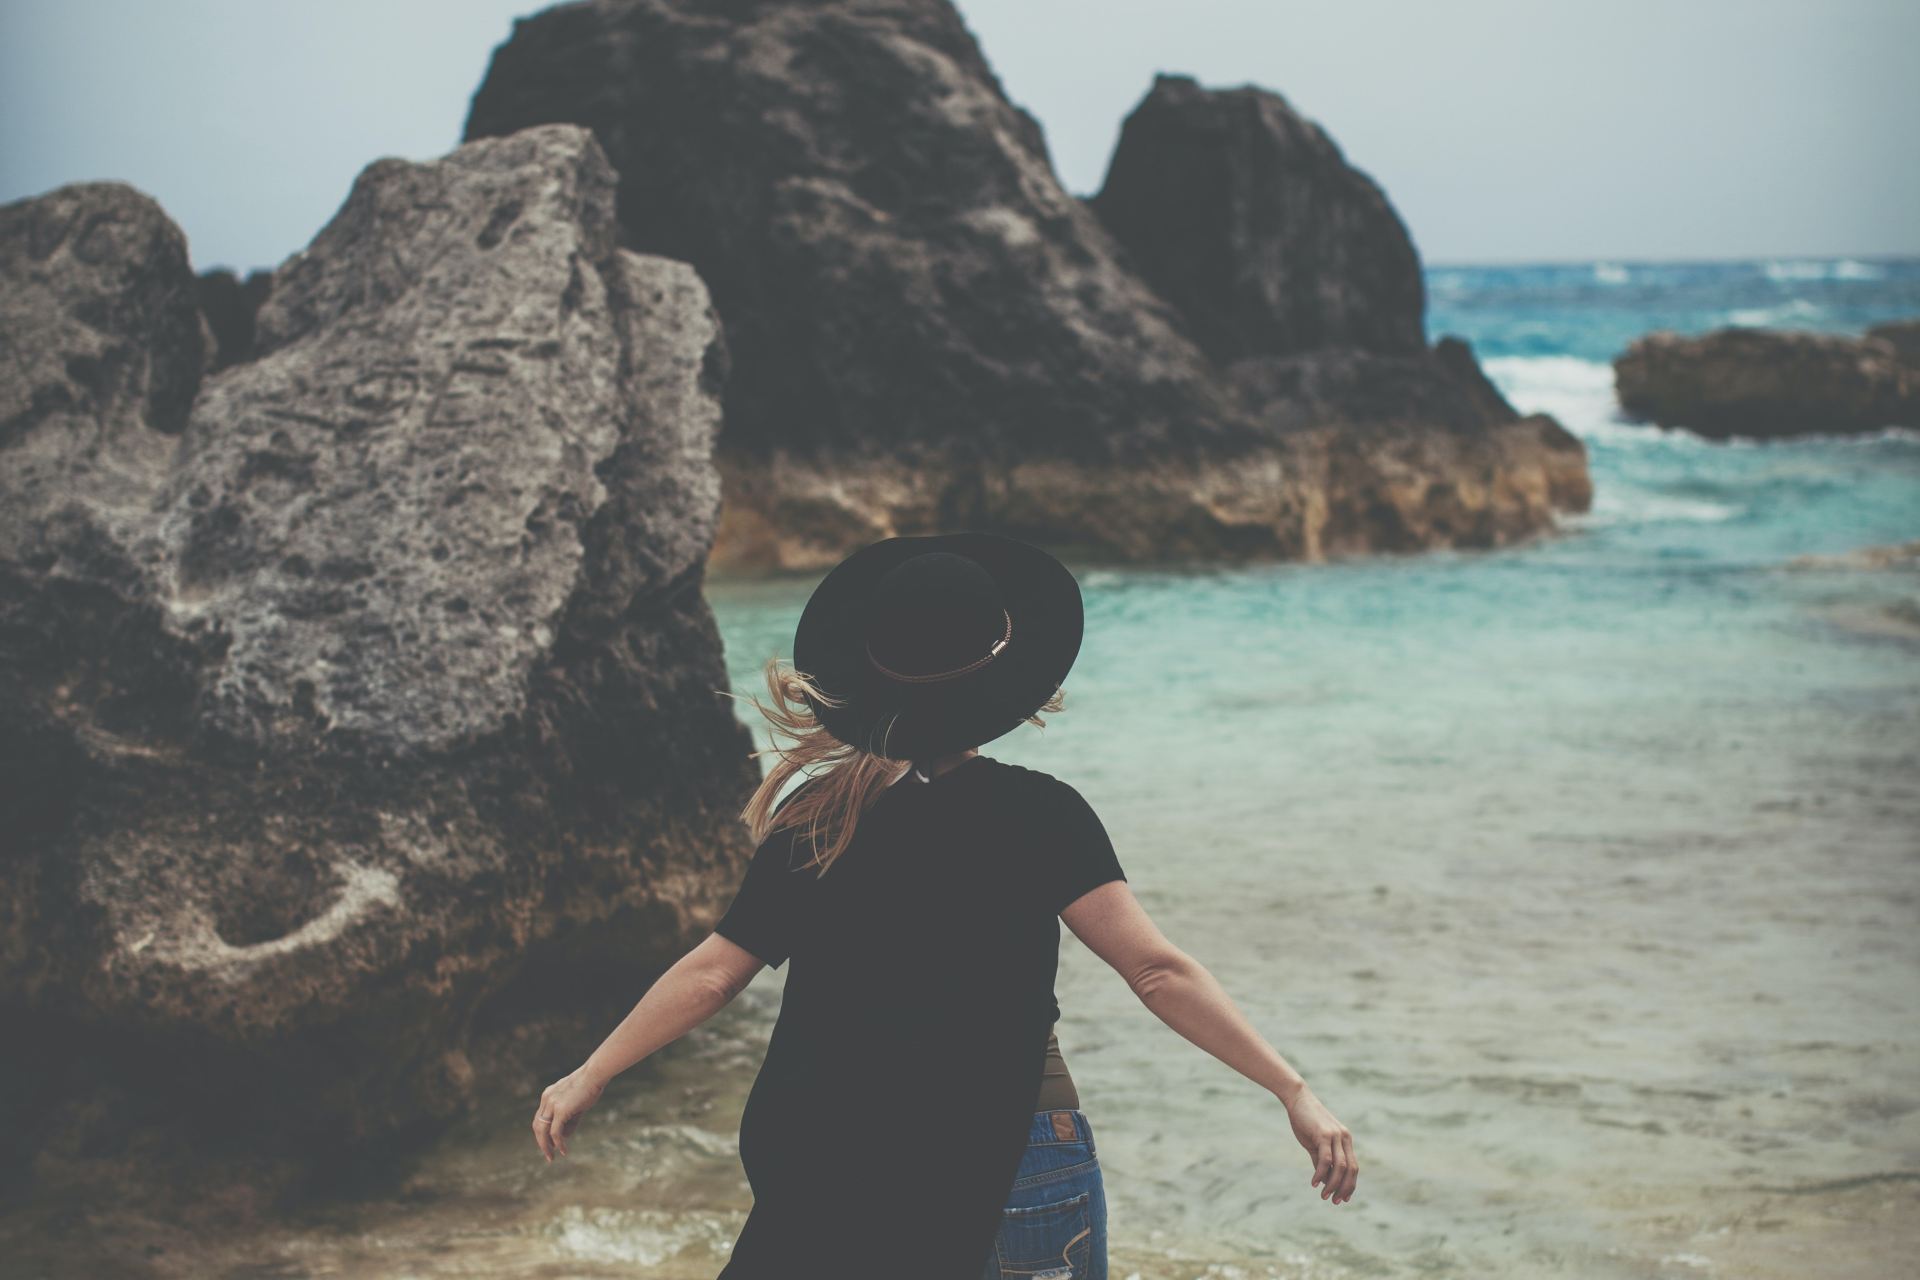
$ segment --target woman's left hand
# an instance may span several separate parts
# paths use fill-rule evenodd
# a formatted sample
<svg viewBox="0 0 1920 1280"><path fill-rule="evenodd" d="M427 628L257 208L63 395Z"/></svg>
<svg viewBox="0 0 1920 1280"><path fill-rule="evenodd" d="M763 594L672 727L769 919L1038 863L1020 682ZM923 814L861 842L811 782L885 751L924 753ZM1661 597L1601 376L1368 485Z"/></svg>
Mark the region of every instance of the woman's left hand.
<svg viewBox="0 0 1920 1280"><path fill-rule="evenodd" d="M566 1141L582 1117L599 1099L605 1088L605 1082L592 1079L582 1067L550 1085L543 1092L532 1125L535 1140L549 1164L556 1153L567 1156Z"/></svg>
<svg viewBox="0 0 1920 1280"><path fill-rule="evenodd" d="M1315 1163L1309 1185L1321 1187L1320 1197L1336 1205L1350 1201L1357 1183L1359 1166L1354 1154L1351 1133L1320 1101L1303 1082L1286 1103L1293 1134Z"/></svg>

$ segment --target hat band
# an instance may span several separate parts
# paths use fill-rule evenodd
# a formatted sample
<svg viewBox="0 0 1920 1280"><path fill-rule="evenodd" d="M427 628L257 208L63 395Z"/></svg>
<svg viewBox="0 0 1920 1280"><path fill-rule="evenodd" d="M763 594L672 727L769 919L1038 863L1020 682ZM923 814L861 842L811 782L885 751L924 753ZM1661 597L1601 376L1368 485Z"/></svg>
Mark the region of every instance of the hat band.
<svg viewBox="0 0 1920 1280"><path fill-rule="evenodd" d="M950 680L977 670L998 656L1011 640L1012 624L1010 613L1003 608L1005 631L1002 638L994 643L985 655L965 665L948 671L921 675L913 675L896 672L882 664L872 653L870 642L867 646L867 656L873 667L891 680L909 683L926 683Z"/></svg>

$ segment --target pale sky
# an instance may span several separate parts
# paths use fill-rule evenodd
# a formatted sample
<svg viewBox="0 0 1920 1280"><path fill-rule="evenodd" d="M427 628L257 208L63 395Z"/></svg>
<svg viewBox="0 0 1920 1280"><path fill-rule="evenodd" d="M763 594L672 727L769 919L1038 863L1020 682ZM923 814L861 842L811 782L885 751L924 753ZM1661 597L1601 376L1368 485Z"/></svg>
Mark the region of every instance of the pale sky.
<svg viewBox="0 0 1920 1280"><path fill-rule="evenodd" d="M1010 95L1040 118L1065 185L1079 195L1097 190L1120 123L1159 71L1186 73L1216 88L1250 82L1285 93L1388 191L1428 263L1920 255L1920 0L961 0L961 9ZM188 234L196 268L272 266L303 246L337 209L357 171L381 155L430 158L456 146L470 97L512 18L538 6L490 0L0 0L0 203L80 180L119 178L155 196Z"/></svg>

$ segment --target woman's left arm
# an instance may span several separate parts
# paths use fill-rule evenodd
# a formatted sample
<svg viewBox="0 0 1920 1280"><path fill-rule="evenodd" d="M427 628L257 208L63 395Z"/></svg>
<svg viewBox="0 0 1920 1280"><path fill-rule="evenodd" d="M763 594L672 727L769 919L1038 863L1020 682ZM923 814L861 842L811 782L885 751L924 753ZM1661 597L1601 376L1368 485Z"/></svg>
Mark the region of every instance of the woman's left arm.
<svg viewBox="0 0 1920 1280"><path fill-rule="evenodd" d="M710 1018L746 987L763 966L761 959L718 933L711 934L658 977L624 1019L578 1069L544 1089L532 1126L536 1142L549 1164L555 1155L567 1155L566 1142L582 1115L598 1100L610 1079Z"/></svg>
<svg viewBox="0 0 1920 1280"><path fill-rule="evenodd" d="M1175 1032L1228 1066L1270 1091L1286 1108L1294 1136L1315 1164L1309 1184L1320 1188L1320 1197L1335 1204L1347 1203L1355 1190L1359 1168L1349 1131L1319 1100L1301 1076L1250 1023L1210 972L1165 937L1134 896L1126 880L1114 880L1086 892L1059 913L1076 936L1120 974L1143 1004Z"/></svg>

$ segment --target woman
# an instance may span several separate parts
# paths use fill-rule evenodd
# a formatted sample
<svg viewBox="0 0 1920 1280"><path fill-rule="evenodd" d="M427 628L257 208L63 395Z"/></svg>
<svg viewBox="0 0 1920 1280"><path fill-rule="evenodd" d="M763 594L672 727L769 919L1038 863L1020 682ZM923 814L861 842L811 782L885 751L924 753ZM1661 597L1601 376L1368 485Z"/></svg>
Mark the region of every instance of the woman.
<svg viewBox="0 0 1920 1280"><path fill-rule="evenodd" d="M1010 1276L1105 1280L1105 1203L1093 1135L1051 1035L1060 920L1125 979L1145 1005L1176 1032L1275 1095L1313 1163L1310 1184L1335 1205L1351 1199L1358 1172L1349 1133L1239 1012L1208 971L1163 937L1133 896L1098 816L1068 783L978 754L977 747L1060 707L1060 687L1082 642L1082 599L1071 573L1044 551L1000 535L964 533L884 540L854 553L824 578L805 607L794 637L794 670L767 664L775 706L758 706L786 744L743 814L759 843L735 897L712 934L666 972L584 1065L543 1092L532 1130L549 1162L614 1075L712 1016L766 965L794 960L765 1060L742 1113L739 1150L755 1202L721 1278L907 1277L931 1280ZM777 806L780 790L801 773L811 775Z"/></svg>

